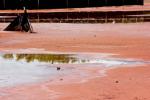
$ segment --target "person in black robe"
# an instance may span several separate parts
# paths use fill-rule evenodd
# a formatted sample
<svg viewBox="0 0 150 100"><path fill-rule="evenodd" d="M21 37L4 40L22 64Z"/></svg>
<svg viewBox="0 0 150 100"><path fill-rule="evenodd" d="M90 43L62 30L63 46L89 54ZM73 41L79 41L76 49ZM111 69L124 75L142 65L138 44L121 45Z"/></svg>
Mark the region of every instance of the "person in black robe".
<svg viewBox="0 0 150 100"><path fill-rule="evenodd" d="M24 6L24 11L23 15L18 15L4 30L5 31L17 31L28 32L33 33L33 29L31 24L30 23L29 19L28 18L28 14L26 9L25 8Z"/></svg>

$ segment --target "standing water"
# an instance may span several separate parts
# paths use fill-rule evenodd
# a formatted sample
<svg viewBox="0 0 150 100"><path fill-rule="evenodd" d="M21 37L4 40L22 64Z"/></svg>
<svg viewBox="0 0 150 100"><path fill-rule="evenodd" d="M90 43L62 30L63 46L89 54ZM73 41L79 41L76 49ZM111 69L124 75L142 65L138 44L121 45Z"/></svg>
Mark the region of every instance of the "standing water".
<svg viewBox="0 0 150 100"><path fill-rule="evenodd" d="M18 85L30 83L46 81L46 80L51 81L52 84L57 84L65 82L82 82L87 80L90 78L99 77L105 75L105 70L119 66L127 66L144 63L145 62L138 61L131 59L122 59L110 57L110 55L106 54L1 54L0 57L0 87L5 87Z"/></svg>

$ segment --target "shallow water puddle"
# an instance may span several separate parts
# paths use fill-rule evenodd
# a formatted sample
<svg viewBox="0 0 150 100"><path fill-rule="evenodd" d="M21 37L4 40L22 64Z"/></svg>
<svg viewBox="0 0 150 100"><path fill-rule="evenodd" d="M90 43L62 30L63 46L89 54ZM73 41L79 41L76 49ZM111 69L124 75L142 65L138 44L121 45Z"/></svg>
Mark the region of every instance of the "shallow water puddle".
<svg viewBox="0 0 150 100"><path fill-rule="evenodd" d="M39 82L47 80L54 84L59 83L68 82L73 80L75 82L81 82L85 81L90 78L99 77L105 74L104 70L107 69L119 66L119 67L122 66L126 65L127 66L144 63L144 62L131 59L124 59L114 58L107 54L88 54L82 53L80 54L1 54L0 57L0 87L11 86L13 86L21 84Z"/></svg>

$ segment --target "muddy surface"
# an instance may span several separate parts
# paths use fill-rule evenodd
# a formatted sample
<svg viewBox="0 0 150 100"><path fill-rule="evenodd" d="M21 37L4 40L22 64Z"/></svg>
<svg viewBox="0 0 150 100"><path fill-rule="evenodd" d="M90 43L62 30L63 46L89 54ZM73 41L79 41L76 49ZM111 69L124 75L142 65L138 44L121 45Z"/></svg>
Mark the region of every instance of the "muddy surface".
<svg viewBox="0 0 150 100"><path fill-rule="evenodd" d="M5 100L70 100L128 100L150 100L150 75L149 71L150 69L149 65L150 57L150 29L149 27L150 23L118 24L54 24L42 23L38 24L32 24L37 33L35 34L26 33L18 32L8 32L0 31L0 38L1 64L7 66L4 68L13 70L8 74L6 70L5 74L6 76L16 71L9 65L17 64L17 70L21 72L23 69L22 75L17 77L27 77L27 72L30 80L34 76L34 82L28 80L27 82L17 83L18 85L11 87L4 87L4 86L0 88L0 99ZM48 60L48 62L38 60L39 55L44 54L58 54L67 54L72 60L69 60L70 64L61 62L67 62L63 60L59 60L52 63L52 60ZM28 54L25 56L21 57L20 61L15 59L17 54ZM0 24L1 31L8 23L4 24ZM71 63L74 58L74 57L78 59L76 63ZM34 63L37 63L43 66L34 66ZM53 76L61 75L55 80ZM31 69L35 70L34 75L30 69ZM5 55L6 59L4 58L4 54L12 54L10 55ZM51 69L55 73L49 73ZM25 67L26 64L32 67ZM83 64L82 60L87 60ZM12 86L12 84L7 84L7 86ZM46 80L51 77L53 79ZM30 57L30 60L26 59ZM111 69L109 70L103 70L105 69ZM16 73L17 76L20 73ZM38 56L34 56L37 54ZM2 68L4 66L0 66ZM12 62L13 64L9 63Z"/></svg>

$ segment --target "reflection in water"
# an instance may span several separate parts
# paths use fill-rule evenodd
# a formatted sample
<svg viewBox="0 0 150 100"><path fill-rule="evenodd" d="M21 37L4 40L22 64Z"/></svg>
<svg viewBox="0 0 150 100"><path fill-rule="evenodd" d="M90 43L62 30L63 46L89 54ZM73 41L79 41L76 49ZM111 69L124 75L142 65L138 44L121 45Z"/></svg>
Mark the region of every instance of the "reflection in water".
<svg viewBox="0 0 150 100"><path fill-rule="evenodd" d="M16 61L25 60L27 61L25 62L31 62L38 61L40 62L53 63L51 64L56 63L74 63L78 60L77 59L76 57L72 57L74 56L70 54L5 54L4 53L3 58L8 59L15 59ZM80 60L83 62L84 62L84 60Z"/></svg>
<svg viewBox="0 0 150 100"><path fill-rule="evenodd" d="M5 59L13 60L18 61L22 61L22 60L28 63L33 63L31 62L38 61L39 63L41 62L53 64L104 64L106 66L111 67L115 65L115 66L118 65L123 65L139 63L139 62L134 60L120 59L113 58L109 57L105 58L100 55L96 54L98 55L90 54L4 54L2 57Z"/></svg>
<svg viewBox="0 0 150 100"><path fill-rule="evenodd" d="M52 80L52 84L53 82L55 84L60 82L60 78L61 79L63 79L63 82L72 82L74 81L79 82L104 75L106 73L104 73L106 69L119 66L120 67L123 65L132 65L144 63L139 61L129 59L125 59L113 58L109 56L104 56L101 54L0 54L0 87L11 86L13 86L19 84L23 84L28 83L37 82L45 80ZM62 80L61 80L61 84L62 84ZM59 70L57 69L60 68Z"/></svg>
<svg viewBox="0 0 150 100"><path fill-rule="evenodd" d="M86 79L86 77L90 78L89 74L90 75L86 70L84 72L84 68L81 68L84 66L77 67L77 65L73 66L74 65L69 65L68 67L64 67L68 64L72 64L76 63L76 64L85 62L85 60L79 59L81 58L76 55L72 54L0 54L0 87L14 86L20 84L18 85L22 84L38 82L49 79L50 80L52 80L52 83L57 84L55 83L59 83L60 79L63 79L68 77L69 75L70 77L71 78L65 81L68 81L72 79L75 80L80 80L81 78ZM56 65L58 64L65 64L63 65ZM60 68L59 70L57 69Z"/></svg>

